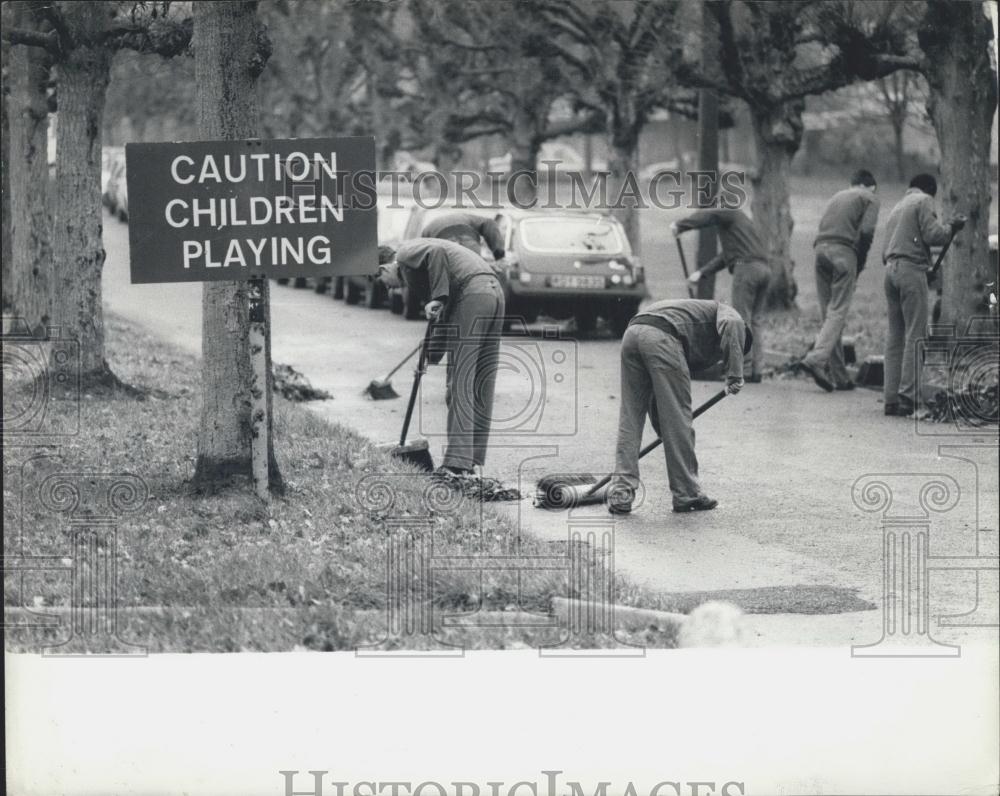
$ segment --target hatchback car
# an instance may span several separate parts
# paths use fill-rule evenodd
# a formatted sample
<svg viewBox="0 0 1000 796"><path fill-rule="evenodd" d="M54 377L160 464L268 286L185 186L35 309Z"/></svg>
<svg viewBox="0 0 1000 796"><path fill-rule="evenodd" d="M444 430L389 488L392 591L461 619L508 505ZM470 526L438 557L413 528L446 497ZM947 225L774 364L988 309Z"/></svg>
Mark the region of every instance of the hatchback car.
<svg viewBox="0 0 1000 796"><path fill-rule="evenodd" d="M498 218L504 232L507 255L502 265L508 316L521 317L531 323L541 314L560 320L574 317L578 331L587 332L594 328L598 317L603 317L615 335L621 335L643 299L648 296L643 268L632 252L624 227L610 215L590 212L505 209Z"/></svg>

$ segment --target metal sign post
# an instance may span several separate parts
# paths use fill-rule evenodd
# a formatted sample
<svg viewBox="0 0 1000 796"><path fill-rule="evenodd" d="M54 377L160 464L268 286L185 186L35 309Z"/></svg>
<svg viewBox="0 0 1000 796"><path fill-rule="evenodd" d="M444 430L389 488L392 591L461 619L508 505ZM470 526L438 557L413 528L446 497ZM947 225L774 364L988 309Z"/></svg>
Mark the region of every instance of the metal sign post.
<svg viewBox="0 0 1000 796"><path fill-rule="evenodd" d="M252 477L256 494L266 502L269 498L269 468L270 454L267 427L271 397L268 380L266 348L266 318L264 298L265 285L263 278L249 279L248 288L249 320L249 351L251 362L251 443Z"/></svg>

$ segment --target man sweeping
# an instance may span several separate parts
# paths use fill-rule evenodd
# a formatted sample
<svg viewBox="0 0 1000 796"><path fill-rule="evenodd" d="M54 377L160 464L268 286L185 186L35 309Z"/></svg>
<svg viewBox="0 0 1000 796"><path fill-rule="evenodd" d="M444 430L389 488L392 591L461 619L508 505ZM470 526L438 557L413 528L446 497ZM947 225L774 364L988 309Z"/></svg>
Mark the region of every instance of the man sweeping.
<svg viewBox="0 0 1000 796"><path fill-rule="evenodd" d="M484 243L493 256L494 260L502 260L505 255L504 239L497 223L494 219L463 212L453 212L434 218L425 225L421 232L421 237L445 239L458 243L478 255L481 251Z"/></svg>
<svg viewBox="0 0 1000 796"><path fill-rule="evenodd" d="M704 494L699 484L691 404L690 371L708 368L721 359L725 368L727 393L736 395L743 386L744 357L752 348L753 336L741 317L733 308L715 301L689 299L656 301L633 317L622 339L621 354L621 400L615 471L609 490L608 509L613 514L629 513L639 481L638 457L647 413L663 443L674 512L712 510L718 502Z"/></svg>
<svg viewBox="0 0 1000 796"><path fill-rule="evenodd" d="M703 267L690 275L689 280L696 283L702 276L714 273L726 267L732 275L732 288L731 303L751 330L756 343L745 364L750 371L748 381L757 383L761 382L763 366L763 339L762 320L767 290L771 276L766 248L758 231L751 219L739 209L709 208L698 211L671 225L671 231L675 236L690 230L711 226L717 226L722 252Z"/></svg>
<svg viewBox="0 0 1000 796"><path fill-rule="evenodd" d="M798 365L812 376L817 385L828 392L853 389L855 385L848 375L842 349L841 339L858 277L863 269L873 240L879 209L879 202L876 196L877 185L874 176L868 170L859 170L852 176L850 187L836 193L830 200L821 219L814 244L815 258L815 274L822 324L811 350Z"/></svg>
<svg viewBox="0 0 1000 796"><path fill-rule="evenodd" d="M419 238L404 242L396 251L394 262L379 267L378 278L388 287L397 287L404 279L409 288L423 291L431 298L424 307L427 318L443 331L447 356L447 446L441 470L444 474L467 475L473 473L473 466L484 464L490 431L497 366L505 306L503 290L490 265L481 257L460 244L446 240Z"/></svg>
<svg viewBox="0 0 1000 796"><path fill-rule="evenodd" d="M936 179L931 174L918 174L910 181L909 188L890 214L886 224L883 260L885 267L884 287L888 309L888 331L884 359L884 414L888 416L912 416L918 402L915 355L917 342L927 334L928 293L927 273L931 266L930 247L946 245L954 233L965 225L966 219L960 215L954 215L947 225L938 221L934 203L937 187Z"/></svg>

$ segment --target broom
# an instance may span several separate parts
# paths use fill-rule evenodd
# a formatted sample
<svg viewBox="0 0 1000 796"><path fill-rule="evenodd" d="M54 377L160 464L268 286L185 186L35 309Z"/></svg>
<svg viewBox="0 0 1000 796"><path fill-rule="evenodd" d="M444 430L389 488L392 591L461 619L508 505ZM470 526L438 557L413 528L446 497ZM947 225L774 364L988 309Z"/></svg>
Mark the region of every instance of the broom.
<svg viewBox="0 0 1000 796"><path fill-rule="evenodd" d="M433 459L426 439L418 439L412 442L407 443L407 436L422 376L426 372L427 356L427 350L432 335L434 324L433 320L428 323L424 338L419 348L420 354L413 384L400 436L399 444L391 449L390 454L394 457L414 465L428 472L432 472L434 468Z"/></svg>
<svg viewBox="0 0 1000 796"><path fill-rule="evenodd" d="M577 506L604 502L606 495L606 488L614 474L608 474L595 483L595 478L589 474L546 475L537 482L534 503L535 507L551 509L565 509ZM726 390L721 390L693 411L692 419L696 418L727 396ZM640 460L663 443L659 438L642 448L638 456Z"/></svg>
<svg viewBox="0 0 1000 796"><path fill-rule="evenodd" d="M372 380L363 392L368 395L374 400L385 400L399 398L400 396L393 388L390 381L392 377L421 347L421 343L406 355L387 375L383 380Z"/></svg>

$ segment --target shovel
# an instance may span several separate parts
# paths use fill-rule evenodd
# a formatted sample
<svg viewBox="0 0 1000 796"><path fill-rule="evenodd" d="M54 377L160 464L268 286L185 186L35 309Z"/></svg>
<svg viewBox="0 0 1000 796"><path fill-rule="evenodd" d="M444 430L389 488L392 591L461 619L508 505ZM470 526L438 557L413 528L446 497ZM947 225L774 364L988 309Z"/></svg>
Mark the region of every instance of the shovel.
<svg viewBox="0 0 1000 796"><path fill-rule="evenodd" d="M614 474L608 474L595 483L593 476L569 474L545 476L537 482L534 503L535 507L554 509L562 509L602 502L605 498L606 488ZM696 418L726 397L727 391L721 390L693 411L692 419ZM662 439L658 438L640 450L639 457L640 460L662 444Z"/></svg>
<svg viewBox="0 0 1000 796"><path fill-rule="evenodd" d="M392 377L413 355L419 351L423 343L421 343L406 355L387 375L384 379L371 381L364 392L374 400L385 400L399 398L400 396L393 388L390 381Z"/></svg>
<svg viewBox="0 0 1000 796"><path fill-rule="evenodd" d="M679 254L686 285L689 298L695 298L694 290L689 280L689 274L685 255L681 241L678 235L675 240Z"/></svg>
<svg viewBox="0 0 1000 796"><path fill-rule="evenodd" d="M942 264L943 260L953 241L958 230L952 227L950 235L943 247L931 269L927 273L927 279L928 285L932 285Z"/></svg>

